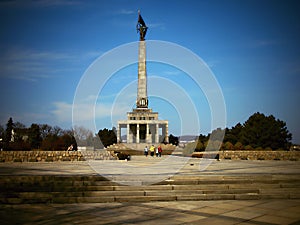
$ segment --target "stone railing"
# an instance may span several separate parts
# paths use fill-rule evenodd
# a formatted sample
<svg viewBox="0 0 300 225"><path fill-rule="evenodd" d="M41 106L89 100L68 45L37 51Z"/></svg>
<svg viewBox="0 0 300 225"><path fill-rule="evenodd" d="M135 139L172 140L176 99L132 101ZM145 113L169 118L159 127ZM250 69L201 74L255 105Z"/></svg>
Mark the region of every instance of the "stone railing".
<svg viewBox="0 0 300 225"><path fill-rule="evenodd" d="M75 161L98 160L112 160L116 159L116 156L111 153L111 152L103 150L99 150L101 151L86 151L82 152L78 151L1 151L0 154L0 162L45 162L66 161Z"/></svg>
<svg viewBox="0 0 300 225"><path fill-rule="evenodd" d="M191 155L194 157L201 158L213 158L220 159L241 160L282 160L299 161L300 159L300 151L254 151L256 150L248 151L243 150L237 151L228 151L224 150L226 151L208 152L195 152Z"/></svg>

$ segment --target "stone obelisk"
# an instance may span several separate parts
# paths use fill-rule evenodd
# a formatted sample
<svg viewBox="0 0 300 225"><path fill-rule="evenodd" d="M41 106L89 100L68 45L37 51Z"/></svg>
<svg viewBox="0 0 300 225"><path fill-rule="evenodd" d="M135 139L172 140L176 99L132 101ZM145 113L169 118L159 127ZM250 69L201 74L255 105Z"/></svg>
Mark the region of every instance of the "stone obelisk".
<svg viewBox="0 0 300 225"><path fill-rule="evenodd" d="M158 112L153 112L151 108L148 108L147 82L146 61L146 47L145 36L148 28L147 27L139 12L138 15L138 22L136 28L140 35L139 43L138 62L138 84L137 91L136 108L133 109L132 112L127 112L127 120L119 120L117 128L117 142L119 143L123 142L122 138L122 129L126 129L126 140L127 148L132 148L142 150L146 146L143 144L159 144L161 141L168 142L168 120L159 120L158 116Z"/></svg>
<svg viewBox="0 0 300 225"><path fill-rule="evenodd" d="M147 27L144 21L141 16L140 11L139 12L138 17L137 30L140 34L139 46L138 69L138 82L137 95L137 99L136 103L137 109L143 109L148 108L147 84L146 61L146 47L145 36L148 28Z"/></svg>

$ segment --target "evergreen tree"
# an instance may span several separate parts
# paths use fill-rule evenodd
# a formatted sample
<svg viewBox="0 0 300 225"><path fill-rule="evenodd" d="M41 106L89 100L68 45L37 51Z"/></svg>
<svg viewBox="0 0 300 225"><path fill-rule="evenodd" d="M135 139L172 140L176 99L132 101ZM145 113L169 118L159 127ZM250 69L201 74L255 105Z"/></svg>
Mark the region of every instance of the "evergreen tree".
<svg viewBox="0 0 300 225"><path fill-rule="evenodd" d="M179 143L179 138L171 134L169 136L169 143L177 146Z"/></svg>
<svg viewBox="0 0 300 225"><path fill-rule="evenodd" d="M116 128L113 127L112 130L107 130L109 129L105 128L101 130L99 130L98 135L104 147L106 147L115 143L117 143Z"/></svg>
<svg viewBox="0 0 300 225"><path fill-rule="evenodd" d="M207 146L207 142L209 138L209 137L202 134L200 134L198 138L194 141L196 141L195 151L205 151L205 149Z"/></svg>
<svg viewBox="0 0 300 225"><path fill-rule="evenodd" d="M230 129L226 128L225 133L224 139L224 143L229 142L233 144L234 146L239 140L240 142L241 136L241 134L243 127L241 124L242 123L239 123L237 124L233 127Z"/></svg>
<svg viewBox="0 0 300 225"><path fill-rule="evenodd" d="M291 144L292 134L287 130L286 123L278 119L276 120L273 115L267 116L258 112L249 117L249 118L244 124L241 133L241 141L244 146L250 145L254 148L259 148L257 147L265 148L269 147L273 149L289 149Z"/></svg>
<svg viewBox="0 0 300 225"><path fill-rule="evenodd" d="M32 124L30 128L29 129L29 138L28 136L29 142L30 144L32 149L36 149L40 148L41 142L42 141L41 137L40 128L38 124Z"/></svg>
<svg viewBox="0 0 300 225"><path fill-rule="evenodd" d="M5 137L5 132L4 128L0 125L0 150L3 150L3 145Z"/></svg>
<svg viewBox="0 0 300 225"><path fill-rule="evenodd" d="M4 148L8 149L9 148L9 144L12 140L13 142L13 134L12 134L14 126L13 119L10 117L6 125L6 128L4 142Z"/></svg>

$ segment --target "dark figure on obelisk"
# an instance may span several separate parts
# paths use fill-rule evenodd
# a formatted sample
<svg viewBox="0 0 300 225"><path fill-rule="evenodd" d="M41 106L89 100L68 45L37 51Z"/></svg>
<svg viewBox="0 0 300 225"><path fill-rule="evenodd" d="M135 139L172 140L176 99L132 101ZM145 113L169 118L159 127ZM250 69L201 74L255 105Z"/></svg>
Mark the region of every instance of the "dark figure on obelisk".
<svg viewBox="0 0 300 225"><path fill-rule="evenodd" d="M140 35L140 41L144 41L145 39L146 33L148 28L145 23L140 13L140 9L138 12L138 21L136 27L138 33L139 31Z"/></svg>

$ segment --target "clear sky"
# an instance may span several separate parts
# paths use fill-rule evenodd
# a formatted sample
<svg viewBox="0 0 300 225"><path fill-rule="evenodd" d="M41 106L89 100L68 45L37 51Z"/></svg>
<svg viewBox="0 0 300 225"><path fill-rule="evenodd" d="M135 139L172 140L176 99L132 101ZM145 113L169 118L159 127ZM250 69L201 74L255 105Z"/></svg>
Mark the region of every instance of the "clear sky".
<svg viewBox="0 0 300 225"><path fill-rule="evenodd" d="M289 130L293 135L293 142L300 143L299 89L300 85L300 5L299 1L235 0L221 1L181 0L145 1L139 0L75 1L67 0L15 1L0 1L0 123L4 126L10 117L28 126L32 123L45 123L59 126L65 129L72 128L72 106L77 87L85 71L98 57L119 46L131 42L138 41L138 36L136 32L137 10L140 9L144 20L149 28L146 39L172 42L191 50L205 61L217 79L224 96L227 114L227 127L231 127L239 122L244 123L254 112L260 112L266 115L272 114L277 118L286 122ZM126 109L134 107L136 90L137 64L127 67L112 76L102 89L97 102L96 112L97 128L116 126L116 119L126 119ZM148 62L147 66L149 78L162 77L179 85L191 98L200 116L200 132L205 134L213 129L209 124L210 118L209 106L205 100L205 95L200 92L195 93L194 83L180 71L171 66ZM172 104L161 104L167 101L151 95L151 87L157 84L149 82L149 93L150 107L159 112L162 119L169 119L169 133L176 135L185 134L195 134L194 121L190 121L183 129L180 123L180 116ZM112 107L116 97L127 86L129 90L126 101L122 101L123 105ZM180 97L176 104L184 105Z"/></svg>

